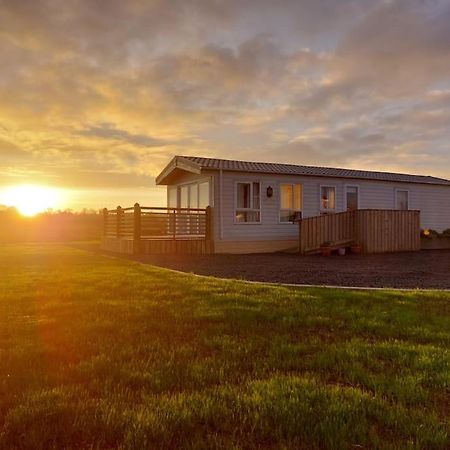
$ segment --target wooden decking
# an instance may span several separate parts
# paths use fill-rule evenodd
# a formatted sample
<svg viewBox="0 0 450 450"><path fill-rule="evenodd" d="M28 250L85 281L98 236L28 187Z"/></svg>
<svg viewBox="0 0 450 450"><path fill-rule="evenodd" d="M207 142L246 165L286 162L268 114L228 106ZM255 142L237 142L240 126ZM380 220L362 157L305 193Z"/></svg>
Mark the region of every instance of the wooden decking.
<svg viewBox="0 0 450 450"><path fill-rule="evenodd" d="M215 252L214 241L212 208L199 209L179 208L144 207L138 204L130 208L119 208L112 210L104 210L102 248L113 252L132 254L211 254ZM352 211L325 215L302 219L299 223L299 253L304 254L317 253L324 242L329 242L332 248L358 243L362 245L362 253L377 253L420 250L420 211L386 210L363 209ZM255 253L259 250L255 242Z"/></svg>
<svg viewBox="0 0 450 450"><path fill-rule="evenodd" d="M420 250L420 212L415 210L392 210L363 209L359 210L319 216L302 219L299 223L299 246L301 254L316 253L324 242L328 242L332 245L338 242L357 242L361 244L363 253L378 253Z"/></svg>
<svg viewBox="0 0 450 450"><path fill-rule="evenodd" d="M112 210L103 209L103 227L102 248L111 251L119 253L136 254L208 254L215 252L212 236L212 215L211 206L204 209L180 208L146 207L136 204L132 208L119 208Z"/></svg>

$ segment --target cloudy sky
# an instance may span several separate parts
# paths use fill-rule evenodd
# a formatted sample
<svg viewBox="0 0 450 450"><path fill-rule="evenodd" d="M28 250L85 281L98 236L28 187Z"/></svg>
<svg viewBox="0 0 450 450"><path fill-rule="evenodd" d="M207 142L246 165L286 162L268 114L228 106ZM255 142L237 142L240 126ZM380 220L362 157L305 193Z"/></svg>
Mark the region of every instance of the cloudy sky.
<svg viewBox="0 0 450 450"><path fill-rule="evenodd" d="M76 208L128 205L138 200L143 204L162 203L165 191L154 186L154 177L175 154L180 154L420 173L450 178L450 0L5 0L0 0L0 187L22 183L36 183L60 187L71 193L68 206Z"/></svg>

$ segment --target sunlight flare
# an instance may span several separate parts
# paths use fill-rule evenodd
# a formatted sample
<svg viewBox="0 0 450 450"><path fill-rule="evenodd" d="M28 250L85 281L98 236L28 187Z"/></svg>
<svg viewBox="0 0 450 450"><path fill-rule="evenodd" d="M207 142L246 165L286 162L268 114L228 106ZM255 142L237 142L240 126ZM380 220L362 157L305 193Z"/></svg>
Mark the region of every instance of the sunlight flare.
<svg viewBox="0 0 450 450"><path fill-rule="evenodd" d="M60 204L62 194L58 189L50 187L37 185L19 185L6 188L0 194L0 204L16 208L23 216L33 216L37 214L48 210L57 208Z"/></svg>

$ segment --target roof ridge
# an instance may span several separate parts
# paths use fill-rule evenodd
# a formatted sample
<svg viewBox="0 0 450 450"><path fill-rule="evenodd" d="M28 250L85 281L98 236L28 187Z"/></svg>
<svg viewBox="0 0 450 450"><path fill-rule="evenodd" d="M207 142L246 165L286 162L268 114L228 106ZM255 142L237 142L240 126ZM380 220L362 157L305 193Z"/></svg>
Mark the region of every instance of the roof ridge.
<svg viewBox="0 0 450 450"><path fill-rule="evenodd" d="M442 181L450 183L450 180L443 178L430 175L413 174L411 173L386 171L374 170L356 169L345 167L341 167L319 166L299 164L270 162L256 161L236 160L220 158L215 158L200 156L176 155L180 157L188 159L202 159L212 161L225 162L251 164L276 165L281 166L298 167L314 169L337 170L348 171L352 171L361 173L376 174L397 175L409 177L419 177Z"/></svg>

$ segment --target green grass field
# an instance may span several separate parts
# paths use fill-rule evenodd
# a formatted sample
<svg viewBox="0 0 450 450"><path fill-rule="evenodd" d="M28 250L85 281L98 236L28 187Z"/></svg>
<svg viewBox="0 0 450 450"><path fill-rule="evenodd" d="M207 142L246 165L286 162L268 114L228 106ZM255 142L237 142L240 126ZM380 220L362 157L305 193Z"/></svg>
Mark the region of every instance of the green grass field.
<svg viewBox="0 0 450 450"><path fill-rule="evenodd" d="M282 288L196 277L92 254L59 245L9 245L0 248L0 448L207 448L293 448L298 449L405 448L442 449L450 447L450 293L425 292L361 291Z"/></svg>

